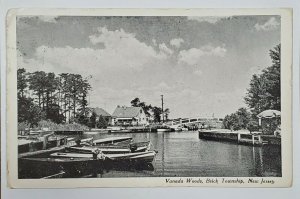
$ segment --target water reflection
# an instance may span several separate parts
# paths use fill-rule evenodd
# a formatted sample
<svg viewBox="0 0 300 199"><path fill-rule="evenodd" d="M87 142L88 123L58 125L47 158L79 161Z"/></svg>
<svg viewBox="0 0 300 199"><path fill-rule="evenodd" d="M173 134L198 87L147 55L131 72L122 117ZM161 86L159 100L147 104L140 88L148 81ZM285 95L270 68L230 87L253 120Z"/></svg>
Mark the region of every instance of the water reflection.
<svg viewBox="0 0 300 199"><path fill-rule="evenodd" d="M192 176L213 176L220 177L225 176L229 177L272 176L281 176L281 152L280 147L258 147L246 146L229 143L199 140L197 132L181 132L173 133L157 133L107 134L85 135L82 137L89 137L93 136L96 139L114 136L132 136L135 141L142 141L151 140L154 149L159 150L156 158L152 165L153 170L141 167L140 168L108 166L100 177L132 177L155 176L183 176L187 177Z"/></svg>

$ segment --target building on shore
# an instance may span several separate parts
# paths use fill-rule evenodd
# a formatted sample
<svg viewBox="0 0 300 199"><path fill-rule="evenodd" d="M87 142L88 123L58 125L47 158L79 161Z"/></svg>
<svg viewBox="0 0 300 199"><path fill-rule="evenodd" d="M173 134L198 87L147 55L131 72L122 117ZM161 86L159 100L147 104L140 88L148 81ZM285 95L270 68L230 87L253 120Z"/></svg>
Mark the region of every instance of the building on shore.
<svg viewBox="0 0 300 199"><path fill-rule="evenodd" d="M112 117L108 112L101 108L97 107L95 108L89 108L89 112L88 117L92 117L91 116L93 112L96 114L96 121L98 121L100 116L104 118L104 120L108 123L106 124L111 125L112 123Z"/></svg>
<svg viewBox="0 0 300 199"><path fill-rule="evenodd" d="M259 120L259 125L261 126L262 134L271 135L280 135L281 133L281 112L277 110L266 110L257 115L257 116Z"/></svg>
<svg viewBox="0 0 300 199"><path fill-rule="evenodd" d="M139 126L148 125L149 123L149 119L142 108L143 107L131 107L121 106L117 106L115 110L112 115L112 125L125 126Z"/></svg>

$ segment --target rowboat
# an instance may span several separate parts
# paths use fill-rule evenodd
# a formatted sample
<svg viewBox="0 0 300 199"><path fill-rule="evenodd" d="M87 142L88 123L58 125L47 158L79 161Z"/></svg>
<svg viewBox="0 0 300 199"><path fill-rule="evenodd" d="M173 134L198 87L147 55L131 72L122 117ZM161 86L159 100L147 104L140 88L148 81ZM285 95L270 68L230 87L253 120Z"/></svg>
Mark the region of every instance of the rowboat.
<svg viewBox="0 0 300 199"><path fill-rule="evenodd" d="M84 173L97 172L103 168L103 159L99 158L94 158L92 154L87 154L90 156L85 156L71 155L73 156L66 155L62 155L60 152L55 154L61 154L56 157L51 155L50 157L42 158L19 158L18 162L19 166L19 178L41 178L47 176L51 176L62 172L66 173L63 175L72 177L84 174Z"/></svg>
<svg viewBox="0 0 300 199"><path fill-rule="evenodd" d="M145 152L132 153L122 154L106 154L105 156L106 160L111 161L120 161L124 162L128 161L132 163L144 163L151 162L153 161L155 157L157 152L155 151L147 151Z"/></svg>
<svg viewBox="0 0 300 199"><path fill-rule="evenodd" d="M95 156L95 154L90 154L70 153L54 153L50 155L53 158L63 158L72 160L86 158L82 160L89 159L97 160L114 161L120 161L139 162L152 162L157 152L155 151L148 151L144 152L129 153L111 154L106 154L100 153Z"/></svg>
<svg viewBox="0 0 300 199"><path fill-rule="evenodd" d="M118 130L108 130L108 133L129 133L132 131L129 129L122 129Z"/></svg>
<svg viewBox="0 0 300 199"><path fill-rule="evenodd" d="M113 144L124 141L131 141L132 139L132 137L108 137L110 138L106 138L95 140L93 142L94 145L109 144Z"/></svg>
<svg viewBox="0 0 300 199"><path fill-rule="evenodd" d="M102 153L107 154L125 153L138 152L142 152L146 151L150 149L150 143L149 141L147 142L141 142L128 144L122 145L110 145L82 146L76 146L66 147L65 150L66 152L85 153L93 153L94 150L100 150Z"/></svg>

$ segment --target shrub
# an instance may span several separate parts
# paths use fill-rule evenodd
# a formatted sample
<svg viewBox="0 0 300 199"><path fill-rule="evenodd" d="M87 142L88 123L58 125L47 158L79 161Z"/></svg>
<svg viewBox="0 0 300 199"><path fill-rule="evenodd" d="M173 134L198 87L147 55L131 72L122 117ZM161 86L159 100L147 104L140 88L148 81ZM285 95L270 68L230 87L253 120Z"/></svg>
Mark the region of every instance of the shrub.
<svg viewBox="0 0 300 199"><path fill-rule="evenodd" d="M259 125L257 120L253 119L251 119L248 124L247 127L247 128L250 132L250 133L254 131L258 131L259 129Z"/></svg>

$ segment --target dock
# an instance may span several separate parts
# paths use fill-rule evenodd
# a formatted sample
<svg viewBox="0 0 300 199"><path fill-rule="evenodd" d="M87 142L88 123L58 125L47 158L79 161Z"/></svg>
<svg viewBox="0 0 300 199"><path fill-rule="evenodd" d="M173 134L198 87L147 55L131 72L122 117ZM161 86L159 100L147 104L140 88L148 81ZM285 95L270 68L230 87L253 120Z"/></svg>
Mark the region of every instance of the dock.
<svg viewBox="0 0 300 199"><path fill-rule="evenodd" d="M81 135L85 132L82 130L56 130L53 132L57 135Z"/></svg>
<svg viewBox="0 0 300 199"><path fill-rule="evenodd" d="M244 145L259 146L267 145L271 145L280 146L281 144L281 137L276 136L272 135L252 134L248 133L234 132L223 130L199 130L198 135L200 140L201 139L219 141L231 142Z"/></svg>

